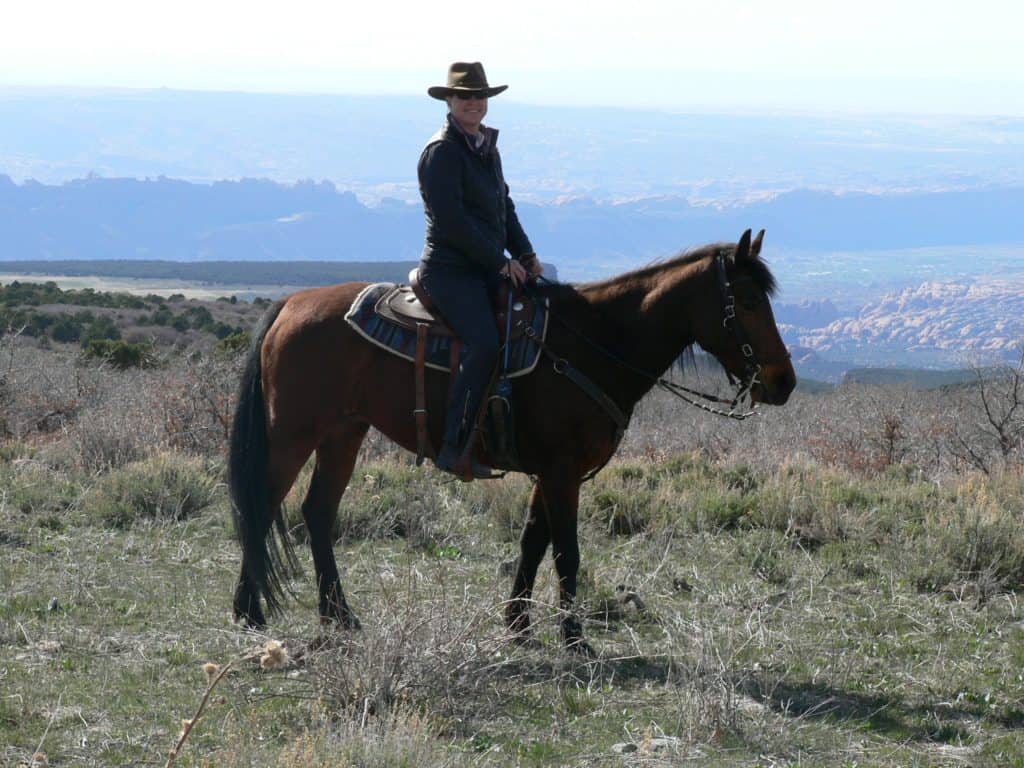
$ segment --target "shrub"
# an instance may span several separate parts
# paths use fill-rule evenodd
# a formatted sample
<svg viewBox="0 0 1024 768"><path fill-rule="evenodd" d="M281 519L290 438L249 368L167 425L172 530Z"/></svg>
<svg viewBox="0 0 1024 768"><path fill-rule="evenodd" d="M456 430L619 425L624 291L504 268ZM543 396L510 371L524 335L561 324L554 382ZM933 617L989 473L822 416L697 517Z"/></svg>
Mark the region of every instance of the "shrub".
<svg viewBox="0 0 1024 768"><path fill-rule="evenodd" d="M643 531L649 523L653 494L646 490L623 488L624 489L607 488L596 491L590 503L590 517L594 520L611 535L632 535Z"/></svg>
<svg viewBox="0 0 1024 768"><path fill-rule="evenodd" d="M71 343L79 341L82 335L83 331L82 325L73 318L68 316L61 316L52 326L50 332L51 338L55 341L65 343Z"/></svg>
<svg viewBox="0 0 1024 768"><path fill-rule="evenodd" d="M80 490L78 485L63 475L54 472L40 463L32 462L0 463L0 512L16 512L23 515L38 514L47 515L62 514L74 505L79 496Z"/></svg>
<svg viewBox="0 0 1024 768"><path fill-rule="evenodd" d="M463 501L468 516L477 520L485 520L495 528L501 541L517 541L522 533L533 485L521 476L512 475L505 479L493 482L476 482L455 487L456 492Z"/></svg>
<svg viewBox="0 0 1024 768"><path fill-rule="evenodd" d="M94 418L90 421L80 420L70 432L71 440L67 441L66 449L68 462L89 473L102 473L140 460L146 455L146 448L142 437L137 430L132 430L127 419L110 420Z"/></svg>
<svg viewBox="0 0 1024 768"><path fill-rule="evenodd" d="M704 530L714 532L734 529L748 524L748 519L756 509L756 499L750 495L729 491L723 492L719 490L708 493L694 511L694 523L697 530Z"/></svg>
<svg viewBox="0 0 1024 768"><path fill-rule="evenodd" d="M103 477L87 498L85 504L86 513L116 528L129 528L139 520L180 521L193 516L211 504L217 496L217 482L202 461L177 454L165 454L128 465Z"/></svg>
<svg viewBox="0 0 1024 768"><path fill-rule="evenodd" d="M82 339L83 346L87 347L89 343L95 340L117 340L121 338L120 332L113 319L108 316L104 315L93 318L90 323L85 329Z"/></svg>
<svg viewBox="0 0 1024 768"><path fill-rule="evenodd" d="M130 368L149 367L153 365L153 359L151 345L142 343L132 343L121 340L114 341L104 339L87 341L83 355L87 358L100 359L121 370Z"/></svg>
<svg viewBox="0 0 1024 768"><path fill-rule="evenodd" d="M942 591L960 588L969 583L977 588L980 601L999 591L1016 591L1024 587L1024 535L1017 515L1008 511L1018 507L1024 484L1020 478L1005 477L1001 482L975 479L961 485L957 490L956 497L927 512L924 520L916 527L918 535L909 541L911 547L910 580L922 591Z"/></svg>
<svg viewBox="0 0 1024 768"><path fill-rule="evenodd" d="M217 345L217 349L225 353L233 355L241 354L247 351L251 344L251 337L249 333L245 331L239 331L225 336L221 338Z"/></svg>
<svg viewBox="0 0 1024 768"><path fill-rule="evenodd" d="M14 441L10 442L0 443L0 464L16 461L17 459L29 458L33 455L34 449L30 446L21 442Z"/></svg>

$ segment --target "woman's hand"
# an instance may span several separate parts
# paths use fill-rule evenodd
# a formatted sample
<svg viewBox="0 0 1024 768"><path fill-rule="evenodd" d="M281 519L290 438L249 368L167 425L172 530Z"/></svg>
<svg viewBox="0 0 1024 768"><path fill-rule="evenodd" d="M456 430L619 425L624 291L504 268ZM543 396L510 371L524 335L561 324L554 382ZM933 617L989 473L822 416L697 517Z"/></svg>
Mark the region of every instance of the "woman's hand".
<svg viewBox="0 0 1024 768"><path fill-rule="evenodd" d="M521 262L528 272L530 279L540 276L543 272L543 266L536 254L528 254L530 255L520 257Z"/></svg>
<svg viewBox="0 0 1024 768"><path fill-rule="evenodd" d="M506 262L506 266L500 272L510 279L514 287L519 288L530 276L525 267L518 260L512 259Z"/></svg>

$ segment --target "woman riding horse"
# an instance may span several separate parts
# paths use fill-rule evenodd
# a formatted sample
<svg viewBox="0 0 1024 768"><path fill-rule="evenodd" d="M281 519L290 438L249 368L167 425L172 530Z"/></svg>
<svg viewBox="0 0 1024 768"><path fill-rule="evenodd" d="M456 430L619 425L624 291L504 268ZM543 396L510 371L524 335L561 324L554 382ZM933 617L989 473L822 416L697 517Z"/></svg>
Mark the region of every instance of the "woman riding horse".
<svg viewBox="0 0 1024 768"><path fill-rule="evenodd" d="M427 221L426 239L418 278L438 310L463 343L462 357L450 391L441 450L435 461L438 468L454 473L464 455L471 456L476 440L476 418L498 356L499 341L489 297L503 275L517 287L543 270L519 221L505 183L497 146L498 130L482 125L488 106L488 98L507 90L505 85L490 87L481 63L454 62L449 69L447 85L428 88L429 95L448 104L447 124L429 140L418 163L418 178ZM471 460L470 469L475 477L489 477L491 469ZM513 259L503 256L508 249Z"/></svg>
<svg viewBox="0 0 1024 768"><path fill-rule="evenodd" d="M570 649L588 650L575 606L580 555L577 528L580 485L613 456L626 421L638 401L654 386L673 388L659 377L694 343L714 356L754 402L784 405L796 384L795 373L770 308L776 280L760 257L763 232L753 239L748 229L737 243L716 243L608 280L581 286L555 285L539 287L535 293L550 302L551 324L543 343L549 359L513 383L512 397L516 405L515 441L522 470L536 477L520 544L521 555L505 612L507 626L520 638L530 631L529 611L538 565L550 548L557 573L562 636ZM252 627L266 624L262 603L272 612L280 607L292 569L281 504L312 453L317 460L302 509L315 569L321 619L347 627L360 626L345 597L335 557L333 528L339 503L355 466L360 447L371 425L409 451L417 451L413 366L405 359L366 341L344 318L367 283L352 283L300 291L272 305L257 330L242 380L232 429L229 468L232 511L243 554L234 600L235 615ZM427 370L425 386L431 441L441 437L444 427L439 413L448 393L448 372Z"/></svg>

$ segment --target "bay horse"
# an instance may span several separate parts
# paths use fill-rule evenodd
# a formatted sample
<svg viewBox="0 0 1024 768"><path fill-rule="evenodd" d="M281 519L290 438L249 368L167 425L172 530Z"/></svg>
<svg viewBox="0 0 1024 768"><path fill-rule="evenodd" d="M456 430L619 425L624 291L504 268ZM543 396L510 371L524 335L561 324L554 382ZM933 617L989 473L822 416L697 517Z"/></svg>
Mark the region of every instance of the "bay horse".
<svg viewBox="0 0 1024 768"><path fill-rule="evenodd" d="M535 287L535 295L549 298L552 319L545 345L553 361L544 358L532 374L512 380L518 452L522 470L536 478L521 539L521 553L504 619L516 637L525 637L530 627L529 606L538 567L550 543L559 581L562 638L568 647L589 652L575 608L579 559L577 516L581 482L611 459L623 431L613 414L615 407L626 417L668 367L695 343L716 358L730 376L743 381L751 401L782 406L797 383L789 355L777 329L769 301L777 283L760 255L763 229L753 241L748 229L737 243L707 245L617 277L579 286L552 284ZM280 608L286 575L295 567L281 513L282 502L308 458L315 452L315 468L301 510L308 531L319 596L319 617L350 629L360 626L344 595L330 537L339 502L352 473L362 441L371 425L407 450L415 451L413 365L363 339L343 318L365 283L350 283L299 291L273 304L259 324L242 378L230 441L229 480L233 519L242 550L241 572L232 602L236 618L255 629L266 625L261 596L271 616ZM429 369L426 382L431 440L440 444L449 374ZM566 370L580 371L605 396L605 400L581 389Z"/></svg>

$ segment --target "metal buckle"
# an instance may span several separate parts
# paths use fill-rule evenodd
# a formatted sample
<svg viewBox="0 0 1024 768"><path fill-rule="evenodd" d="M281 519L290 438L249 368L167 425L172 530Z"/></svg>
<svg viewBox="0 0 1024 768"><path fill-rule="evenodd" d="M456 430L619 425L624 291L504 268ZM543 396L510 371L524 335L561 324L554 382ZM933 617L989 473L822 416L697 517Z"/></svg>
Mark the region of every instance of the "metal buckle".
<svg viewBox="0 0 1024 768"><path fill-rule="evenodd" d="M744 356L748 358L753 358L754 354L753 350L750 344L744 344L741 346L741 350Z"/></svg>
<svg viewBox="0 0 1024 768"><path fill-rule="evenodd" d="M727 328L731 328L731 322L736 318L735 303L733 298L731 295L723 307L723 327Z"/></svg>
<svg viewBox="0 0 1024 768"><path fill-rule="evenodd" d="M568 367L568 362L565 358L561 358L553 361L553 368L556 373L564 375Z"/></svg>

